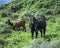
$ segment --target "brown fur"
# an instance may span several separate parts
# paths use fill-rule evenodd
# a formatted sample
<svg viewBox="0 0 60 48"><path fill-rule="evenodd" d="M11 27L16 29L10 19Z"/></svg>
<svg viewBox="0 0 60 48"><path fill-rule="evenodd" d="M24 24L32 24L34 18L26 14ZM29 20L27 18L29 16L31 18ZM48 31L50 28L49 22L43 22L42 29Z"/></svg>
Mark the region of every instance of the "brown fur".
<svg viewBox="0 0 60 48"><path fill-rule="evenodd" d="M23 30L26 31L26 26L25 28L26 21L24 20L20 20L22 21L17 22L13 25L13 29L16 30L20 29L20 27L23 27Z"/></svg>

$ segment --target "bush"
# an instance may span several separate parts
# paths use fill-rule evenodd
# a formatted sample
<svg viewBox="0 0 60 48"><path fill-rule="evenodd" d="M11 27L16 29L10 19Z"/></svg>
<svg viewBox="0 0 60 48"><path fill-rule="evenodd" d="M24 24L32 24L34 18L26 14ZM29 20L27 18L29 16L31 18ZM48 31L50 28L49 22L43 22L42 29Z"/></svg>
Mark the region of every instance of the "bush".
<svg viewBox="0 0 60 48"><path fill-rule="evenodd" d="M23 7L22 3L18 3L20 4L13 5L10 9L13 11L11 12L15 12L21 9L22 7L23 9Z"/></svg>
<svg viewBox="0 0 60 48"><path fill-rule="evenodd" d="M1 17L10 17L11 13L8 9L7 11L3 11L1 15Z"/></svg>
<svg viewBox="0 0 60 48"><path fill-rule="evenodd" d="M53 15L53 12L51 10L47 10L45 14L48 15Z"/></svg>
<svg viewBox="0 0 60 48"><path fill-rule="evenodd" d="M11 15L11 17L13 20L18 19L19 15L15 13L16 14Z"/></svg>
<svg viewBox="0 0 60 48"><path fill-rule="evenodd" d="M2 34L11 33L11 31L12 27L8 25L4 24L0 24L1 25L0 28L0 33Z"/></svg>
<svg viewBox="0 0 60 48"><path fill-rule="evenodd" d="M53 13L56 14L60 14L60 7L59 6L55 6L54 10L53 8Z"/></svg>
<svg viewBox="0 0 60 48"><path fill-rule="evenodd" d="M32 15L33 14L28 11L24 11L26 12L22 13L22 16L31 17Z"/></svg>

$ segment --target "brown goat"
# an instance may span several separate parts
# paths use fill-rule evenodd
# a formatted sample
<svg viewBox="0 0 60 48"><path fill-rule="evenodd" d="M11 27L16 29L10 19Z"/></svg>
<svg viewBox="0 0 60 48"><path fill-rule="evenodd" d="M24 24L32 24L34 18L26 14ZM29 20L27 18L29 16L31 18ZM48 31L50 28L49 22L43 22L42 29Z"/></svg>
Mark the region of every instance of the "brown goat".
<svg viewBox="0 0 60 48"><path fill-rule="evenodd" d="M17 22L13 25L13 29L16 30L20 29L21 26L23 29L23 31L27 32L26 31L26 26L25 28L26 21L24 20L20 20L22 21Z"/></svg>

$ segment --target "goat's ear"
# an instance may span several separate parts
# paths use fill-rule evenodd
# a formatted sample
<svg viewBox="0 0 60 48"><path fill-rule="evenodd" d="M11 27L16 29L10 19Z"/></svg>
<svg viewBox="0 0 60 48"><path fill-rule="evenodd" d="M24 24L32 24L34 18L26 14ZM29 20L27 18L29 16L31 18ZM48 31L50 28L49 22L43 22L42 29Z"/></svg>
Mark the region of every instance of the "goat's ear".
<svg viewBox="0 0 60 48"><path fill-rule="evenodd" d="M47 16L45 14L45 18L47 21Z"/></svg>
<svg viewBox="0 0 60 48"><path fill-rule="evenodd" d="M36 17L34 15L34 19L36 22Z"/></svg>
<svg viewBox="0 0 60 48"><path fill-rule="evenodd" d="M46 16L43 17L46 19Z"/></svg>
<svg viewBox="0 0 60 48"><path fill-rule="evenodd" d="M46 19L46 16L43 16L44 19Z"/></svg>

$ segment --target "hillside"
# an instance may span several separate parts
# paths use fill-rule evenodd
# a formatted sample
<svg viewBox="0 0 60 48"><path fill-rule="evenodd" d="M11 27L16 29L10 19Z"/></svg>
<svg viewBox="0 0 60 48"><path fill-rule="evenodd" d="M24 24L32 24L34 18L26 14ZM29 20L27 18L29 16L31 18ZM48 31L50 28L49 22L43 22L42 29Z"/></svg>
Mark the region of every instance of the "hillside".
<svg viewBox="0 0 60 48"><path fill-rule="evenodd" d="M28 47L32 48L37 47L35 45L37 42L37 46L41 48L47 48L45 47L49 48L47 47L51 48L52 47L52 48L56 47L57 48L59 46L59 47L60 48L60 47L59 43L60 45L60 40L59 42L60 38L60 0L13 0L13 2L11 2L11 3L0 6L0 47L3 48L28 48ZM34 39L36 38L32 39L31 36L31 30L30 32L28 17L31 17L28 15L30 15L33 14L36 18L40 15L42 15L40 14L46 15L47 21L46 19L47 25L46 30L47 28L46 33L46 37L44 38L43 36L42 38L39 31L38 39ZM9 25L5 24L5 23L7 20L8 19L12 20L10 21L14 23L22 19L22 18L25 19L26 19L26 29L27 31L26 32L22 31L16 31L12 29L11 28ZM41 45L40 43L41 41ZM50 46L51 43L51 47Z"/></svg>
<svg viewBox="0 0 60 48"><path fill-rule="evenodd" d="M27 0L29 1L25 0L14 0L13 2L7 5L5 5L1 7L0 8L1 9L7 9L11 7L12 6L14 6L18 4L22 4L23 7L22 8L20 11L21 12L22 11L26 11L26 10L30 11L34 13L38 11L42 13L51 14L60 14L60 9L59 11L60 5L60 0Z"/></svg>

